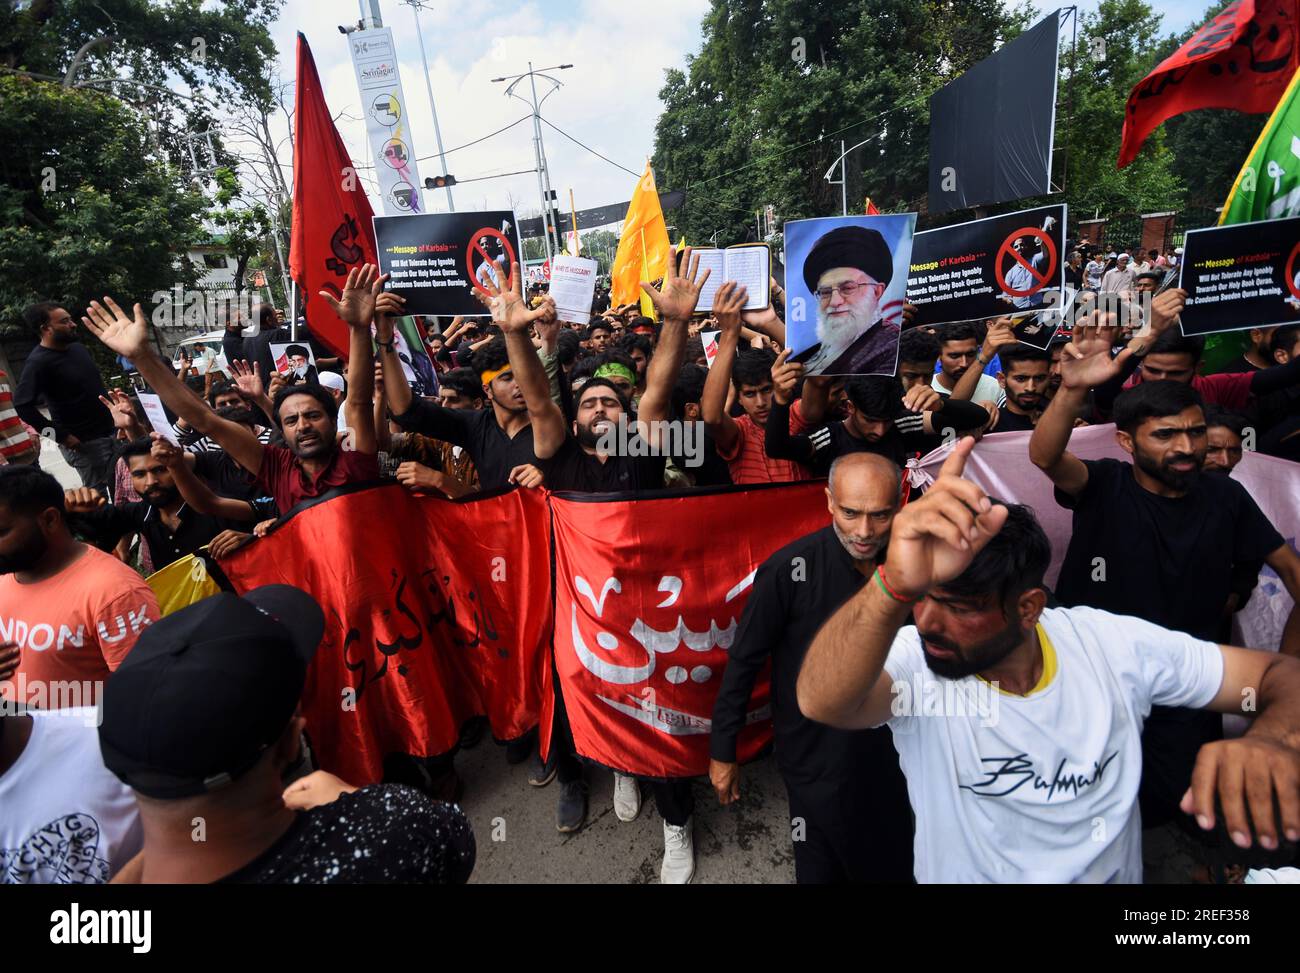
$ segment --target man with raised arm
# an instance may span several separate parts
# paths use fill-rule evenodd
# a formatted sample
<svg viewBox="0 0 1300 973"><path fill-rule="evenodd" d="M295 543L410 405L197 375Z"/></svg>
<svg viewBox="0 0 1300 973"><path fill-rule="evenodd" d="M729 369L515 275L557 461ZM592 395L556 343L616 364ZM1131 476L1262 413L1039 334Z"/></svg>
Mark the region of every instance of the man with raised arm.
<svg viewBox="0 0 1300 973"><path fill-rule="evenodd" d="M472 364L491 407L488 411L448 408L434 400L414 397L398 358L394 339L395 318L402 315L403 298L391 294L381 297L376 320L376 343L384 370L384 395L395 422L404 429L464 448L478 471L482 490L493 490L513 483L523 466L534 462L535 437L552 450L564 439L564 421L550 395L549 380L528 334L528 327L536 322L544 327L556 320L554 300L547 297L538 308L530 310L521 298L517 263L504 293L489 279L483 284L501 300L504 314L518 327L502 325L505 340L495 339L473 353ZM547 403L524 395L539 383L546 391Z"/></svg>
<svg viewBox="0 0 1300 973"><path fill-rule="evenodd" d="M351 436L348 450L338 446L336 434L336 406L328 391L317 385L286 386L275 394L272 417L281 427L287 447L262 444L249 428L219 416L188 390L152 347L143 310L136 304L131 318L110 298L91 304L84 323L108 348L131 359L147 382L173 411L202 435L210 437L238 463L256 477L256 485L271 495L282 512L345 483L360 482L379 478L372 400L374 370L369 331L376 299L386 280L372 264L350 270L340 301L322 291L349 330L348 392L344 407Z"/></svg>
<svg viewBox="0 0 1300 973"><path fill-rule="evenodd" d="M1244 737L1203 746L1180 803L1205 831L1215 828L1219 805L1234 844L1272 849L1300 837L1300 662L1277 654L1219 645L1137 619L1088 608L1047 609L1043 577L1051 557L1047 538L1027 507L1002 505L961 476L974 441L960 441L929 492L894 517L887 557L872 579L824 625L808 650L797 684L798 705L808 718L846 729L890 725L916 816L916 878L922 882L1141 882L1141 821L1137 797L1142 768L1140 731L1153 704L1241 712L1244 699L1257 701L1255 720ZM997 709L971 704L979 700L995 701Z"/></svg>

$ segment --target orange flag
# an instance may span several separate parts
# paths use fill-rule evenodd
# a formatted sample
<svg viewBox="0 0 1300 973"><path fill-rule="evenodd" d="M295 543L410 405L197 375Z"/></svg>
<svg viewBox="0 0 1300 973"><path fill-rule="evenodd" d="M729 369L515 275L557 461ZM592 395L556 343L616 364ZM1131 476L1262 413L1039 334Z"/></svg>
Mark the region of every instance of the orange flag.
<svg viewBox="0 0 1300 973"><path fill-rule="evenodd" d="M648 161L646 168L633 193L624 222L612 274L611 298L615 305L637 303L642 292L639 285L641 281L655 281L666 273L670 243L652 171Z"/></svg>

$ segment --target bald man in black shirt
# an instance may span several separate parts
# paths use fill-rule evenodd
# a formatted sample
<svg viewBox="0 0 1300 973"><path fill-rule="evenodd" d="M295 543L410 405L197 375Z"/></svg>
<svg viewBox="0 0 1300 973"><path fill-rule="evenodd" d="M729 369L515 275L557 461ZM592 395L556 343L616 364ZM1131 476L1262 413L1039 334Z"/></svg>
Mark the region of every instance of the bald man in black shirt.
<svg viewBox="0 0 1300 973"><path fill-rule="evenodd" d="M765 663L772 662L771 692L776 758L789 796L797 880L800 884L912 881L912 822L906 787L890 735L884 727L846 732L807 719L799 710L794 688L805 652L825 620L866 583L885 555L891 523L899 507L900 468L882 456L858 451L842 456L832 465L827 494L832 524L781 549L759 567L733 643L713 713L710 777L723 805L740 798L736 745L754 684Z"/></svg>

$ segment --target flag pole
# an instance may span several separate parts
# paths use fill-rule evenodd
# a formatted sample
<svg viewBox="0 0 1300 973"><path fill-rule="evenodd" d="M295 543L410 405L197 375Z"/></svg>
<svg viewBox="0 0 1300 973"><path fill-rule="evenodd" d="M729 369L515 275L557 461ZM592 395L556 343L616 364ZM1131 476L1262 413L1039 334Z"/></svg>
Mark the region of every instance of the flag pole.
<svg viewBox="0 0 1300 973"><path fill-rule="evenodd" d="M576 219L576 206L574 200L574 190L570 188L571 215L574 238L575 252L574 256L581 256L581 244Z"/></svg>

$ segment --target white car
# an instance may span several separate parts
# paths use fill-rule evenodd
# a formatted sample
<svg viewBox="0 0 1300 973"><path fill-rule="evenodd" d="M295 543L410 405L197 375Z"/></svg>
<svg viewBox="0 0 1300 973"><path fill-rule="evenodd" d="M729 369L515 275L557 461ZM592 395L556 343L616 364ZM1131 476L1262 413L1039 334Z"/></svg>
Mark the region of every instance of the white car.
<svg viewBox="0 0 1300 973"><path fill-rule="evenodd" d="M230 371L222 346L222 341L226 332L222 329L185 339L178 345L173 357L173 366L178 372L181 366L183 355L192 359L200 375L204 375L210 367L229 375ZM198 353L195 349L197 345L202 345L207 349L207 353Z"/></svg>

